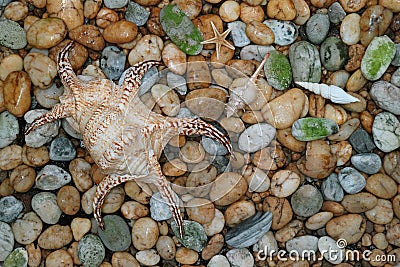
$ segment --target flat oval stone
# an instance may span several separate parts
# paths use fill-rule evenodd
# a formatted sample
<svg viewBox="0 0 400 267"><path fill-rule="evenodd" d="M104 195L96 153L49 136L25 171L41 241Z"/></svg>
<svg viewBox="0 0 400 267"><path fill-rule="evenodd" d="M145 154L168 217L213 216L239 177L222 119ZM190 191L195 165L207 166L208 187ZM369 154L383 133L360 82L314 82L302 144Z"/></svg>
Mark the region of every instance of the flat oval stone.
<svg viewBox="0 0 400 267"><path fill-rule="evenodd" d="M117 47L115 46L107 46L104 50L103 48L102 55L100 61L100 66L103 71L107 77L107 78L111 80L118 79L124 71L125 64L126 60L126 56L124 52Z"/></svg>
<svg viewBox="0 0 400 267"><path fill-rule="evenodd" d="M364 77L369 80L373 81L379 79L385 72L389 66L396 53L395 47L393 41L389 37L385 35L386 36L375 37L368 46L362 59L361 64L361 71Z"/></svg>
<svg viewBox="0 0 400 267"><path fill-rule="evenodd" d="M289 59L291 64L293 76L293 80L296 82L309 82L318 83L321 78L321 66L320 55L318 49L312 44L306 41L302 41L294 43L290 46L289 51Z"/></svg>
<svg viewBox="0 0 400 267"><path fill-rule="evenodd" d="M27 44L26 33L24 29L16 22L6 19L1 19L0 22L0 45L7 47L11 49L20 49L24 48Z"/></svg>
<svg viewBox="0 0 400 267"><path fill-rule="evenodd" d="M400 123L396 116L391 113L387 112L381 112L376 116L373 124L372 131L374 142L377 147L384 152L390 152L400 147Z"/></svg>
<svg viewBox="0 0 400 267"><path fill-rule="evenodd" d="M365 153L361 154L357 154L351 157L351 161L354 167L359 170L368 174L374 174L378 172L382 166L382 162L380 157L377 154L373 153Z"/></svg>
<svg viewBox="0 0 400 267"><path fill-rule="evenodd" d="M14 237L13 232L10 226L6 223L2 221L0 221L0 261L4 261L8 255L12 252L14 245Z"/></svg>
<svg viewBox="0 0 400 267"><path fill-rule="evenodd" d="M304 185L299 188L291 197L291 205L294 213L299 216L305 217L309 217L317 213L321 209L323 201L322 195L319 190L315 187L311 185Z"/></svg>
<svg viewBox="0 0 400 267"><path fill-rule="evenodd" d="M345 167L340 171L338 175L338 179L341 185L344 190L345 191L350 194L354 194L359 192L364 189L366 185L366 181L364 177L355 169L351 167Z"/></svg>
<svg viewBox="0 0 400 267"><path fill-rule="evenodd" d="M14 197L15 196L5 196L7 197L2 197L0 200L0 221L6 222L9 223L15 221L22 211L23 211L24 207L22 202Z"/></svg>
<svg viewBox="0 0 400 267"><path fill-rule="evenodd" d="M333 120L322 118L315 118L309 117L305 118L299 119L293 123L292 128L292 133L293 137L300 141L311 141L321 139L333 134L339 133L339 127Z"/></svg>
<svg viewBox="0 0 400 267"><path fill-rule="evenodd" d="M187 248L194 250L198 252L202 251L205 246L207 242L207 236L202 225L194 221L185 220L183 221L183 225L185 232L182 240L180 237L179 230L177 225L175 221L171 222L171 227L175 235L181 244Z"/></svg>
<svg viewBox="0 0 400 267"><path fill-rule="evenodd" d="M243 47L249 45L251 42L249 38L247 36L245 31L246 27L246 25L244 22L240 21L236 21L228 23L228 29L231 29L231 33L230 33L233 42L236 47Z"/></svg>
<svg viewBox="0 0 400 267"><path fill-rule="evenodd" d="M167 5L161 10L160 15L160 21L162 26L164 30L174 43L184 52L189 55L196 55L200 53L204 46L201 43L203 40L201 33L195 26L188 16L175 5Z"/></svg>
<svg viewBox="0 0 400 267"><path fill-rule="evenodd" d="M318 249L318 237L309 235L303 235L305 236L296 237L286 242L286 250L289 251L297 251L301 256L303 252L304 251L317 251Z"/></svg>
<svg viewBox="0 0 400 267"><path fill-rule="evenodd" d="M58 137L53 140L50 146L49 156L51 160L58 161L69 161L73 160L76 156L76 150L72 143L68 138L64 137Z"/></svg>
<svg viewBox="0 0 400 267"><path fill-rule="evenodd" d="M343 68L343 66L347 63L348 59L348 50L346 45L342 42L340 38L334 37L332 36L325 39L321 45L320 50L321 61L323 65L327 70L331 71L335 71Z"/></svg>
<svg viewBox="0 0 400 267"><path fill-rule="evenodd" d="M269 51L270 54L264 66L264 72L267 80L269 84L273 87L278 90L282 90L287 89L290 85L292 81L292 72L291 67L289 61L287 57L281 53L277 51Z"/></svg>
<svg viewBox="0 0 400 267"><path fill-rule="evenodd" d="M68 172L61 168L55 165L47 165L37 174L36 179L36 186L38 189L45 190L56 190L67 184L71 181L71 176Z"/></svg>
<svg viewBox="0 0 400 267"><path fill-rule="evenodd" d="M281 46L289 45L293 43L297 38L298 36L298 32L297 27L294 23L289 21L275 20L267 20L263 22L263 23L269 27L273 32L275 37L274 43Z"/></svg>
<svg viewBox="0 0 400 267"><path fill-rule="evenodd" d="M248 247L257 243L262 236L267 232L268 232L272 224L272 212L259 212L254 215L230 229L228 231L225 236L225 240L228 245L237 248L241 248Z"/></svg>
<svg viewBox="0 0 400 267"><path fill-rule="evenodd" d="M243 131L239 137L239 142L238 140L239 148L242 150L249 153L252 153L261 149L265 147L272 141L275 136L276 132L275 128L269 124L265 123L258 123L260 124L255 124L249 127L244 131Z"/></svg>
<svg viewBox="0 0 400 267"><path fill-rule="evenodd" d="M385 81L376 81L372 86L370 92L370 96L379 107L388 111L396 115L400 115L400 88L392 84Z"/></svg>
<svg viewBox="0 0 400 267"><path fill-rule="evenodd" d="M57 197L55 194L48 192L40 192L32 197L32 201L31 202L32 208L38 215L42 220L44 222L48 224L56 224L61 216L62 212L57 203Z"/></svg>
<svg viewBox="0 0 400 267"><path fill-rule="evenodd" d="M16 266L20 267L24 267L28 266L28 253L26 249L22 247L19 247L12 251L4 261L4 267L16 267Z"/></svg>
<svg viewBox="0 0 400 267"><path fill-rule="evenodd" d="M338 179L338 175L335 173L331 173L327 178L322 181L321 190L325 200L335 201L337 202L342 200L344 196L343 188L342 188Z"/></svg>
<svg viewBox="0 0 400 267"><path fill-rule="evenodd" d="M125 14L125 19L134 23L138 26L143 26L147 21L150 15L150 11L147 10L142 6L132 1L128 1L128 5Z"/></svg>
<svg viewBox="0 0 400 267"><path fill-rule="evenodd" d="M101 264L105 257L105 249L99 237L95 235L91 234L89 234L85 236L79 241L78 248L78 257L82 264L86 266L98 266Z"/></svg>
<svg viewBox="0 0 400 267"><path fill-rule="evenodd" d="M124 219L116 215L108 215L103 218L105 226L105 230L99 229L98 234L102 241L105 246L112 251L123 251L127 249L130 245L132 241L131 238L130 230L127 224Z"/></svg>
<svg viewBox="0 0 400 267"><path fill-rule="evenodd" d="M0 114L0 148L3 148L9 145L16 139L19 132L19 126L17 118L13 115L7 111L5 111Z"/></svg>
<svg viewBox="0 0 400 267"><path fill-rule="evenodd" d="M307 36L311 43L315 44L319 44L323 42L325 39L329 31L330 23L328 15L324 14L317 13L310 17L311 18L307 21L306 28L306 32Z"/></svg>

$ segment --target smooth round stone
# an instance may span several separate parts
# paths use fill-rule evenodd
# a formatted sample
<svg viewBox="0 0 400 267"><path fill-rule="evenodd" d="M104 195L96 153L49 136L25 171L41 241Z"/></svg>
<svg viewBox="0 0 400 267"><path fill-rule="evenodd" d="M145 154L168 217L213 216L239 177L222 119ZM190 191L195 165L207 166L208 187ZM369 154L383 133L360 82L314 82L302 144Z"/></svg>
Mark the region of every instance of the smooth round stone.
<svg viewBox="0 0 400 267"><path fill-rule="evenodd" d="M246 29L246 25L244 22L240 21L236 21L228 23L228 29L232 29L231 30L230 34L233 42L236 47L243 47L249 45L251 42L249 38L247 36L245 31Z"/></svg>
<svg viewBox="0 0 400 267"><path fill-rule="evenodd" d="M306 28L306 32L307 36L311 43L315 44L319 44L323 42L325 39L329 31L330 23L328 15L322 14L317 13L310 17L311 18L307 21Z"/></svg>
<svg viewBox="0 0 400 267"><path fill-rule="evenodd" d="M385 72L389 66L395 55L396 51L395 47L393 42L388 36L384 35L385 36L375 37L368 46L362 59L361 64L361 71L364 77L369 80L373 81L379 79Z"/></svg>
<svg viewBox="0 0 400 267"><path fill-rule="evenodd" d="M47 143L53 139L53 137L57 136L59 128L59 121L53 121L55 122L48 123L34 130L26 136L25 134L25 139L26 145L32 147L36 148L41 146ZM41 109L29 110L24 116L24 120L25 119L27 123L31 123L37 118L44 114L50 112L47 110Z"/></svg>
<svg viewBox="0 0 400 267"><path fill-rule="evenodd" d="M71 223L71 229L74 239L74 240L78 241L82 239L86 233L87 233L90 231L92 224L91 226L91 221L87 218L81 218L77 217L73 219Z"/></svg>
<svg viewBox="0 0 400 267"><path fill-rule="evenodd" d="M50 146L50 148L49 155L51 160L58 161L68 161L73 160L76 156L76 150L73 144L72 143L68 138L64 137L58 137L53 140Z"/></svg>
<svg viewBox="0 0 400 267"><path fill-rule="evenodd" d="M160 193L156 191L152 196L150 200L150 210L151 218L155 220L156 221L160 221L167 220L171 218L172 218L172 214L170 210L169 206L162 197Z"/></svg>
<svg viewBox="0 0 400 267"><path fill-rule="evenodd" d="M26 33L24 29L16 22L7 19L4 19L0 20L0 45L7 47L11 49L20 49L24 48L27 44Z"/></svg>
<svg viewBox="0 0 400 267"><path fill-rule="evenodd" d="M193 198L187 202L186 207L186 212L188 215L189 219L201 223L199 224L204 224L211 223L215 215L215 208L212 202L206 199L202 198Z"/></svg>
<svg viewBox="0 0 400 267"><path fill-rule="evenodd" d="M47 165L37 174L36 179L36 186L38 189L45 190L56 190L67 184L71 182L71 176L68 172L61 168L55 165Z"/></svg>
<svg viewBox="0 0 400 267"><path fill-rule="evenodd" d="M85 236L79 241L78 248L78 257L82 264L86 266L98 266L101 264L105 257L105 249L102 243L100 238L98 236L91 234L89 234Z"/></svg>
<svg viewBox="0 0 400 267"><path fill-rule="evenodd" d="M129 0L104 0L104 4L107 8L114 9L118 9L123 7L126 6Z"/></svg>
<svg viewBox="0 0 400 267"><path fill-rule="evenodd" d="M340 35L344 43L348 45L354 45L358 43L360 39L360 25L359 25L361 17L356 13L351 13L344 18L340 26Z"/></svg>
<svg viewBox="0 0 400 267"><path fill-rule="evenodd" d="M14 234L15 240L19 243L25 245L27 245L35 241L41 233L42 232L43 224L41 220L35 212L29 212L23 215L23 217L16 220L12 225L12 231Z"/></svg>
<svg viewBox="0 0 400 267"><path fill-rule="evenodd" d="M376 81L372 86L370 92L370 96L379 107L392 113L396 115L400 115L400 88L392 84L385 81Z"/></svg>
<svg viewBox="0 0 400 267"><path fill-rule="evenodd" d="M343 8L340 4L339 2L334 2L328 9L328 14L330 22L334 24L338 24L340 22L345 18L346 14L346 13Z"/></svg>
<svg viewBox="0 0 400 267"><path fill-rule="evenodd" d="M240 149L246 152L251 153L255 152L269 145L270 142L272 141L276 134L276 129L268 123L259 123L250 126L246 130L242 132L239 138L238 144Z"/></svg>
<svg viewBox="0 0 400 267"><path fill-rule="evenodd" d="M167 75L167 86L175 90L178 94L182 95L186 95L187 91L186 81L184 77L173 73L174 72L168 72Z"/></svg>
<svg viewBox="0 0 400 267"><path fill-rule="evenodd" d="M175 221L171 222L171 227L175 235L181 244L186 248L194 250L198 252L201 252L205 246L207 242L207 236L202 225L194 221L185 220L183 221L183 225L185 232L182 240L180 237L179 230L177 225Z"/></svg>
<svg viewBox="0 0 400 267"><path fill-rule="evenodd" d="M256 60L261 62L264 57L266 54L267 53L271 51L273 51L276 49L271 45L265 45L267 46L259 45L248 45L244 47L243 47L240 52L240 58L244 60Z"/></svg>
<svg viewBox="0 0 400 267"><path fill-rule="evenodd" d="M103 218L105 226L105 230L99 229L98 234L102 241L105 246L112 251L124 251L129 247L131 243L131 239L130 230L127 224L124 219L116 215L108 215Z"/></svg>
<svg viewBox="0 0 400 267"><path fill-rule="evenodd" d="M370 135L363 129L358 129L350 136L349 141L354 149L359 153L365 153L372 152L376 147Z"/></svg>
<svg viewBox="0 0 400 267"><path fill-rule="evenodd" d="M83 139L82 135L77 129L79 128L75 128L70 124L70 120L66 119L62 119L61 121L62 123L62 127L68 135L69 135L74 138L79 139Z"/></svg>
<svg viewBox="0 0 400 267"><path fill-rule="evenodd" d="M19 132L19 126L17 118L13 115L7 111L5 111L0 114L0 148L3 148L9 145L16 139Z"/></svg>
<svg viewBox="0 0 400 267"><path fill-rule="evenodd" d="M305 224L306 228L313 230L317 230L325 226L328 221L333 217L333 213L331 212L323 211L325 212L320 212L315 214L308 219Z"/></svg>
<svg viewBox="0 0 400 267"><path fill-rule="evenodd" d="M208 137L202 136L201 143L205 151L211 155L226 155L228 152L226 148L222 144L217 141L213 139Z"/></svg>
<svg viewBox="0 0 400 267"><path fill-rule="evenodd" d="M333 120L322 118L314 118L310 117L308 118L304 118L296 120L292 126L292 136L300 141L311 141L321 139L333 134L339 133L339 127Z"/></svg>
<svg viewBox="0 0 400 267"><path fill-rule="evenodd" d="M391 83L399 87L400 87L400 68L398 68L392 75L391 79Z"/></svg>
<svg viewBox="0 0 400 267"><path fill-rule="evenodd" d="M376 173L378 174L371 175L367 180L366 186L365 189L369 192L375 195L380 198L387 199L389 199L393 197L397 194L397 185L395 181L390 177L387 175L380 173Z"/></svg>
<svg viewBox="0 0 400 267"><path fill-rule="evenodd" d="M386 240L391 244L396 245L394 246L399 246L400 244L400 240L398 237L400 233L400 223L399 223L392 225L388 227L386 235Z"/></svg>
<svg viewBox="0 0 400 267"><path fill-rule="evenodd" d="M225 236L225 240L227 244L233 247L237 248L241 248L248 247L257 243L262 236L267 232L268 232L272 224L272 212L258 212L258 213L242 222L238 224L234 227L228 230L227 234Z"/></svg>
<svg viewBox="0 0 400 267"><path fill-rule="evenodd" d="M317 213L321 209L323 200L322 195L318 189L311 185L304 185L299 188L291 197L291 205L294 213L299 216L305 217L309 217Z"/></svg>
<svg viewBox="0 0 400 267"><path fill-rule="evenodd" d="M293 23L289 21L275 20L267 20L263 22L263 23L269 27L273 32L275 37L274 43L281 46L284 46L292 44L297 38L298 37L298 33L297 26Z"/></svg>
<svg viewBox="0 0 400 267"><path fill-rule="evenodd" d="M321 61L323 65L327 70L331 71L335 71L341 69L347 63L348 59L348 50L346 45L342 42L340 38L334 37L333 36L325 39L321 45L320 49L320 53Z"/></svg>
<svg viewBox="0 0 400 267"><path fill-rule="evenodd" d="M143 26L147 21L149 17L150 13L150 12L140 5L132 1L124 0L122 0L128 2L128 5L125 14L125 19L134 23L138 26ZM113 3L113 0L108 1Z"/></svg>
<svg viewBox="0 0 400 267"><path fill-rule="evenodd" d="M357 154L351 157L351 161L354 167L360 171L364 172L368 174L374 174L378 172L382 166L382 162L380 158L377 154L371 153L364 153L362 154Z"/></svg>
<svg viewBox="0 0 400 267"><path fill-rule="evenodd" d="M42 221L48 224L56 224L58 221L62 213L61 209L58 206L57 201L57 197L55 194L48 192L40 192L32 197L31 206L32 204L32 209L38 214Z"/></svg>
<svg viewBox="0 0 400 267"><path fill-rule="evenodd" d="M340 171L338 175L338 179L341 185L344 190L345 191L350 194L354 194L359 192L364 189L366 185L366 181L364 177L355 169L351 167L345 167Z"/></svg>
<svg viewBox="0 0 400 267"><path fill-rule="evenodd" d="M353 244L357 242L361 238L365 231L366 227L366 222L361 215L357 214L346 214L332 219L327 223L326 227L326 231L328 235L336 240L339 239L345 239L347 242L347 244Z"/></svg>
<svg viewBox="0 0 400 267"><path fill-rule="evenodd" d="M318 241L318 249L323 256L326 260L333 264L338 264L342 262L344 260L345 256L345 249L337 245L337 241L332 238L328 236L322 236Z"/></svg>
<svg viewBox="0 0 400 267"><path fill-rule="evenodd" d="M90 164L85 160L82 158L77 158L73 160L72 160L69 165L69 170L71 174L75 186L79 191L84 192L90 188L92 187L93 183L91 172L92 168ZM115 205L119 198L117 195L120 191L115 189L111 191L110 195L114 193L111 192L115 192L116 195L114 195L115 199L113 199ZM107 200L109 198L106 198L105 203L103 206L103 212L106 212L104 207L109 205L107 204L109 204Z"/></svg>
<svg viewBox="0 0 400 267"><path fill-rule="evenodd" d="M13 232L11 228L7 223L0 221L0 261L4 261L8 255L12 252L14 245L14 237Z"/></svg>
<svg viewBox="0 0 400 267"><path fill-rule="evenodd" d="M12 251L4 261L4 263L3 267L27 267L28 265L28 253L25 248L21 247L19 247Z"/></svg>
<svg viewBox="0 0 400 267"><path fill-rule="evenodd" d="M236 248L229 250L226 254L226 256L232 267L233 266L253 266L254 264L254 259L252 255L248 249L244 248Z"/></svg>
<svg viewBox="0 0 400 267"><path fill-rule="evenodd" d="M387 112L381 112L376 116L373 124L372 131L374 142L377 147L384 152L390 152L400 147L400 123L396 116L391 113Z"/></svg>
<svg viewBox="0 0 400 267"><path fill-rule="evenodd" d="M9 223L15 221L22 211L23 211L24 207L22 202L14 197L15 196L8 196L0 198L0 221L6 222Z"/></svg>
<svg viewBox="0 0 400 267"><path fill-rule="evenodd" d="M225 218L222 212L217 209L214 210L215 214L213 219L210 223L206 224L203 225L205 232L207 236L214 236L214 235L219 233L222 232L223 229L225 225Z"/></svg>
<svg viewBox="0 0 400 267"><path fill-rule="evenodd" d="M310 82L318 83L321 78L321 66L320 55L318 50L316 46L306 41L299 41L290 46L289 51L289 59L291 64L293 76L293 80L303 82L303 81Z"/></svg>
<svg viewBox="0 0 400 267"><path fill-rule="evenodd" d="M290 240L286 242L286 250L289 251L297 251L301 256L303 252L304 251L317 251L318 247L318 237L314 236L306 235L298 237L297 237Z"/></svg>
<svg viewBox="0 0 400 267"><path fill-rule="evenodd" d="M377 205L377 198L373 195L369 193L365 192L361 192L356 194L350 195L346 195L341 203L342 206L350 213L360 213L365 212L373 208Z"/></svg>
<svg viewBox="0 0 400 267"><path fill-rule="evenodd" d="M114 80L119 78L124 71L125 64L126 60L126 56L124 52L117 47L115 46L109 46L104 49L103 49L100 61L100 66L103 71L106 75L108 79Z"/></svg>
<svg viewBox="0 0 400 267"><path fill-rule="evenodd" d="M229 172L231 171L231 165L229 164L229 160L227 157L223 156L215 156L214 161L213 159L212 165L216 167L218 173Z"/></svg>
<svg viewBox="0 0 400 267"><path fill-rule="evenodd" d="M214 255L210 260L207 265L207 267L229 267L231 266L228 260L225 256L221 255Z"/></svg>
<svg viewBox="0 0 400 267"><path fill-rule="evenodd" d="M156 247L157 251L161 257L162 258L166 260L170 260L174 259L176 251L176 247L174 242L172 238L168 236L160 236L157 242Z"/></svg>
<svg viewBox="0 0 400 267"><path fill-rule="evenodd" d="M342 200L344 196L343 188L342 188L338 179L338 175L336 173L332 173L332 174L322 181L321 190L325 200L334 201L338 202Z"/></svg>
<svg viewBox="0 0 400 267"><path fill-rule="evenodd" d="M143 217L145 218L141 218L136 221L132 228L132 242L135 248L139 250L144 250L152 248L156 243L159 236L159 229L158 225L155 221L148 217Z"/></svg>
<svg viewBox="0 0 400 267"><path fill-rule="evenodd" d="M377 201L377 205L373 208L365 212L366 217L372 222L375 224L387 225L388 224L392 221L394 213L393 212L393 208L392 203L388 200L382 199L378 199Z"/></svg>
<svg viewBox="0 0 400 267"><path fill-rule="evenodd" d="M160 256L158 255L156 250L152 249L150 249L148 250L140 251L136 253L136 259L142 264L146 266L153 266L157 264L160 260Z"/></svg>
<svg viewBox="0 0 400 267"><path fill-rule="evenodd" d="M271 51L269 56L264 66L264 72L267 80L269 84L273 87L278 90L282 90L287 89L290 85L292 81L292 72L291 67L289 61L287 57L281 53L277 51Z"/></svg>
<svg viewBox="0 0 400 267"><path fill-rule="evenodd" d="M296 191L301 181L300 176L296 173L292 171L288 170L279 170L279 171L275 173L271 179L271 189L270 191L272 195L279 197L287 197L289 196Z"/></svg>

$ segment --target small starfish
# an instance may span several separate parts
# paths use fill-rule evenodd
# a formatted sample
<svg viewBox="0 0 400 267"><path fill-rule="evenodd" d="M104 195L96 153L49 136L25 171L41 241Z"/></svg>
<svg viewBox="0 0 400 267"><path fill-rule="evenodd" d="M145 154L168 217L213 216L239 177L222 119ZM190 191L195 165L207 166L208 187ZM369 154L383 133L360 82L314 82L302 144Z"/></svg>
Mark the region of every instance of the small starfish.
<svg viewBox="0 0 400 267"><path fill-rule="evenodd" d="M86 82L81 81L73 71L68 58L68 51L74 46L72 41L60 53L58 57L58 72L62 82L66 88L64 95L60 99L60 103L54 106L50 112L34 120L24 133L26 134L47 123L63 118L72 117L78 124L86 148L95 162L106 175L97 187L94 199L94 216L100 227L104 230L104 223L101 217L101 208L107 194L114 187L125 182L135 180L138 184L145 183L152 183L157 186L162 196L169 206L174 219L178 225L181 239L184 235L183 222L180 212L178 199L162 172L158 160L166 143L177 134L191 135L196 134L204 135L215 139L224 145L231 154L232 149L229 139L213 126L199 119L166 117L152 111L140 100L138 92L143 77L147 70L162 63L155 61L149 61L137 63L127 71L123 84L119 87L110 80L105 79Z"/></svg>
<svg viewBox="0 0 400 267"><path fill-rule="evenodd" d="M213 21L210 21L212 27L214 32L214 37L208 40L201 42L201 44L213 44L213 42L216 46L216 49L217 59L219 59L220 51L221 47L224 46L225 46L232 50L235 50L235 47L225 39L232 29L228 29L221 34L219 33L214 24Z"/></svg>

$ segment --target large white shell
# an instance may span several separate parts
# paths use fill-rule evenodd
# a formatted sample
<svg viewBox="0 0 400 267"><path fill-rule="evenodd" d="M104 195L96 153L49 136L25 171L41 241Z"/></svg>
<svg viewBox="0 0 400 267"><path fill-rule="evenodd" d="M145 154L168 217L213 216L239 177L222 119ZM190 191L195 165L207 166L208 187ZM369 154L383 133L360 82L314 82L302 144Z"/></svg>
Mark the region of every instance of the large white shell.
<svg viewBox="0 0 400 267"><path fill-rule="evenodd" d="M347 93L341 88L334 85L320 84L316 83L304 82L296 82L297 84L314 93L320 95L325 98L329 99L333 102L339 104L346 104L354 102L359 102L359 99L356 98Z"/></svg>

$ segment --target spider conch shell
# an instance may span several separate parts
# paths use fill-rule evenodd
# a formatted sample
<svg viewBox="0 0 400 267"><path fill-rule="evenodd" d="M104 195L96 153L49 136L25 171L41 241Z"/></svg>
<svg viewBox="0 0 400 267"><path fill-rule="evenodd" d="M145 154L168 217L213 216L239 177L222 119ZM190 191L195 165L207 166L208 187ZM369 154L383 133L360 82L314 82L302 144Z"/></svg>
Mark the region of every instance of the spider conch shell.
<svg viewBox="0 0 400 267"><path fill-rule="evenodd" d="M337 86L333 85L322 84L307 82L297 82L295 83L314 93L320 95L325 98L330 100L335 103L340 104L346 104L354 102L359 102L359 99L356 98L347 93L341 88Z"/></svg>

